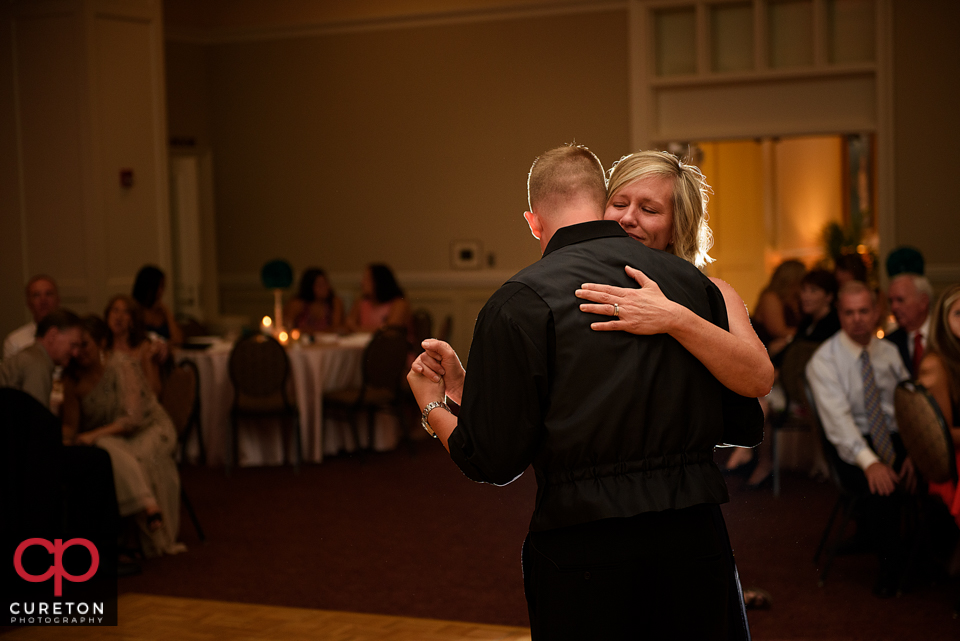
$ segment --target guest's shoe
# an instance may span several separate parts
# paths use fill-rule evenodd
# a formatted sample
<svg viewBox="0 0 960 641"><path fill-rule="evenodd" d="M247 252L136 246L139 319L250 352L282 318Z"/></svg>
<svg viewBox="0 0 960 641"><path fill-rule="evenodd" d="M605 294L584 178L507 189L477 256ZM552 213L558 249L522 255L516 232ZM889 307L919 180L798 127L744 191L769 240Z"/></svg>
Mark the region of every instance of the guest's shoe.
<svg viewBox="0 0 960 641"><path fill-rule="evenodd" d="M757 458L755 455L753 458L732 468L727 467L723 467L721 471L724 475L733 476L743 476L748 477L757 466Z"/></svg>
<svg viewBox="0 0 960 641"><path fill-rule="evenodd" d="M773 473L771 469L761 480L754 483L745 483L743 486L744 489L750 491L757 491L773 487Z"/></svg>

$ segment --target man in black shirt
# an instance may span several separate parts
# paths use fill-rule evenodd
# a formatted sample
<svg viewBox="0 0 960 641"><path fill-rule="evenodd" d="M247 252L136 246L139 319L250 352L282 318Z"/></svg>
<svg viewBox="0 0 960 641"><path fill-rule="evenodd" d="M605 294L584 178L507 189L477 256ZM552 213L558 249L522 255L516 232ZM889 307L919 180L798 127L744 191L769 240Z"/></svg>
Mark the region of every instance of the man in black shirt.
<svg viewBox="0 0 960 641"><path fill-rule="evenodd" d="M713 461L713 448L722 438L721 386L702 364L671 337L593 331L573 292L584 282L603 282L632 287L623 266L635 266L656 281L665 295L724 328L727 316L720 291L690 263L664 252L649 249L630 237L615 223L601 220L606 197L602 166L588 149L570 146L548 151L535 162L529 177L530 210L524 215L544 254L541 260L517 274L493 295L478 317L470 355L469 377L448 344L431 340L407 377L424 415L424 427L438 436L462 471L474 481L508 484L532 464L538 483L536 503L523 553L524 579L533 639L635 638L642 633L654 638L727 639L733 629L746 632L745 622L730 619L738 610L730 547L718 505L728 499L725 483ZM446 408L445 397L462 404L457 417Z"/></svg>

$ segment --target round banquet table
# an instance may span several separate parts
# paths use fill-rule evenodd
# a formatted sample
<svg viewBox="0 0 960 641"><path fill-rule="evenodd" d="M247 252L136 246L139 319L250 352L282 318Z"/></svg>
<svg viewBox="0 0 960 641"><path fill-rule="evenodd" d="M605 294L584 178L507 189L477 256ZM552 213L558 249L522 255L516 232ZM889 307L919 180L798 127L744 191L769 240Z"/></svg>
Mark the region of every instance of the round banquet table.
<svg viewBox="0 0 960 641"><path fill-rule="evenodd" d="M357 447L348 424L342 421L324 420L322 398L324 392L361 386L362 378L362 358L364 349L371 338L371 334L355 334L346 336L323 336L318 342L308 345L294 343L287 347L300 417L303 462L321 462L324 456L353 450ZM208 466L222 466L228 455L230 415L234 392L228 369L232 343L215 339L209 348L202 351L183 349L176 352L178 362L188 358L197 365L200 384L200 428L203 434ZM238 446L239 466L283 465L283 431L279 419L242 418L239 423ZM399 428L396 418L388 415L377 415L375 425L373 449L380 451L394 448L398 442ZM199 453L195 439L188 441L187 457L195 460ZM359 432L362 446L367 446L366 420L361 417ZM292 445L288 444L289 455L293 456Z"/></svg>

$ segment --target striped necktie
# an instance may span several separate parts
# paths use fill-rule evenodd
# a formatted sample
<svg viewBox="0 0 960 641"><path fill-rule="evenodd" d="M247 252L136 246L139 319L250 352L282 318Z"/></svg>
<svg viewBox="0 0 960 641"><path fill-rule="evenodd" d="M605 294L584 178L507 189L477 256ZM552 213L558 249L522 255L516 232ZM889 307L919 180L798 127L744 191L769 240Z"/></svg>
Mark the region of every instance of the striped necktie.
<svg viewBox="0 0 960 641"><path fill-rule="evenodd" d="M896 457L896 453L880 407L880 391L876 383L873 370L867 350L863 350L859 359L864 392L864 403L873 449L883 462L892 465Z"/></svg>

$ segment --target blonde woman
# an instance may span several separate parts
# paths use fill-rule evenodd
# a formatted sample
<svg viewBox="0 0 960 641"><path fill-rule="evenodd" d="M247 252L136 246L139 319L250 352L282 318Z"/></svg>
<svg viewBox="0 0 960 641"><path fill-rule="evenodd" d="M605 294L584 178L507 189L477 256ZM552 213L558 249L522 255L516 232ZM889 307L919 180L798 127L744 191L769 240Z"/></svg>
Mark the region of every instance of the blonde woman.
<svg viewBox="0 0 960 641"><path fill-rule="evenodd" d="M695 356L726 387L742 396L757 397L766 395L773 385L774 370L766 350L754 330L742 299L730 285L719 279L711 278L722 294L727 308L729 331L724 330L665 297L656 283L628 265L625 271L642 286L635 290L594 283L585 283L576 296L590 302L581 305L581 311L605 315L618 315L616 320L593 323L592 328L599 331L625 331L638 335L669 334ZM699 169L666 152L643 151L624 157L612 167L608 182L605 220L616 220L629 235L649 247L671 253L703 268L712 260L707 253L712 245L712 234L707 222L706 204L711 190Z"/></svg>

